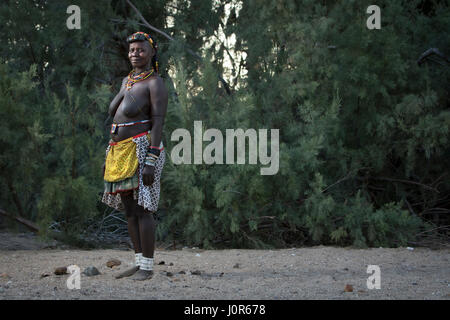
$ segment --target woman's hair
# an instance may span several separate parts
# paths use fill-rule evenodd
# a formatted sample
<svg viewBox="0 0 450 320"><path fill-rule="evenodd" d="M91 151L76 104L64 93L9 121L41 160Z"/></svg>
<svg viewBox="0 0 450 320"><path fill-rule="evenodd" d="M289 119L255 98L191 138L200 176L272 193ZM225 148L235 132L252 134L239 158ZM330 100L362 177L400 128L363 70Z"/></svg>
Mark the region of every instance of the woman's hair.
<svg viewBox="0 0 450 320"><path fill-rule="evenodd" d="M127 38L127 42L130 43L140 41L148 41L151 46L155 51L155 53L153 57L151 62L154 69L158 74L159 72L159 68L157 56L157 45L155 41L149 34L142 32L138 32L134 33L128 37Z"/></svg>

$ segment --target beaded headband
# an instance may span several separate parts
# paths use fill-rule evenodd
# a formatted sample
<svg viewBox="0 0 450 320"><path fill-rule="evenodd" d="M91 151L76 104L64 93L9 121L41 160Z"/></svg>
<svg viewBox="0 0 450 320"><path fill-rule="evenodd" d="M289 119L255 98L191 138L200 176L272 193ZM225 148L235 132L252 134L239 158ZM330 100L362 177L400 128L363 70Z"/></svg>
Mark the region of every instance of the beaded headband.
<svg viewBox="0 0 450 320"><path fill-rule="evenodd" d="M157 48L156 44L152 38L151 36L146 33L142 32L137 32L131 35L127 38L127 42L130 43L136 41L143 41L147 40L156 51L157 49Z"/></svg>

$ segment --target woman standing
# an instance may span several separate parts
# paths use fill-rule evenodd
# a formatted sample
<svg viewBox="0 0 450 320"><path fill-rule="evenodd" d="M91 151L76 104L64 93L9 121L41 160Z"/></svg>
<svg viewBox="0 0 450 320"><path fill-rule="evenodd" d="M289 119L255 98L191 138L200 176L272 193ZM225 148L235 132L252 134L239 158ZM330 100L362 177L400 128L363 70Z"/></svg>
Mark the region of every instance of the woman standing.
<svg viewBox="0 0 450 320"><path fill-rule="evenodd" d="M131 276L136 280L143 280L150 279L153 274L153 260L155 244L155 234L156 224L153 215L157 211L160 193L160 178L165 159L165 153L162 141L162 133L168 100L167 89L158 73L157 46L152 37L143 32L137 32L126 38L129 45L128 57L133 68L129 75L123 79L120 91L112 101L109 108L109 112L113 120L110 133L111 140L106 151L106 158L104 171L105 189L102 201L109 206L119 210L125 210L128 224L128 231L134 247L135 255L135 266L119 274L116 278Z"/></svg>

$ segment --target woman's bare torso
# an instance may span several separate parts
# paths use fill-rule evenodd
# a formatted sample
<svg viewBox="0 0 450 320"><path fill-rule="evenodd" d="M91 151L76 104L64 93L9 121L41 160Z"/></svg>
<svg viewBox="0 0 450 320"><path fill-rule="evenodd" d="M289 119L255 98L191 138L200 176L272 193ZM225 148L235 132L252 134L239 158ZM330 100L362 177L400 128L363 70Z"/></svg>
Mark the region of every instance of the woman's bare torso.
<svg viewBox="0 0 450 320"><path fill-rule="evenodd" d="M147 79L134 84L130 90L123 90L123 96L119 98L115 105L110 107L116 108L117 103L118 105L113 118L113 123L117 124L137 121L142 120L151 120L150 95L147 82L151 79ZM110 134L112 140L117 142L150 130L151 128L151 122L137 124L130 126L118 127L115 133Z"/></svg>

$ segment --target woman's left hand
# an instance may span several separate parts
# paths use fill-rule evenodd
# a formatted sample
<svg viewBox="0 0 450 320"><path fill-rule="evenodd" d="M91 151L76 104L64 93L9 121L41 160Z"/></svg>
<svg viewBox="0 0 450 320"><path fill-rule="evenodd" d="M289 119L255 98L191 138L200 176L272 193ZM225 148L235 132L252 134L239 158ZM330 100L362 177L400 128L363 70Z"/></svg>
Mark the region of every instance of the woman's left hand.
<svg viewBox="0 0 450 320"><path fill-rule="evenodd" d="M153 183L154 182L155 168L154 166L146 165L145 166L143 170L143 184L147 186L151 186Z"/></svg>

